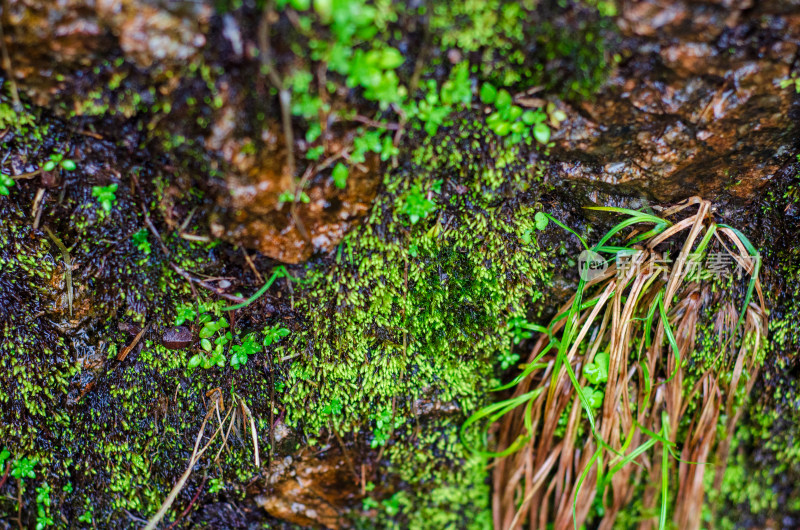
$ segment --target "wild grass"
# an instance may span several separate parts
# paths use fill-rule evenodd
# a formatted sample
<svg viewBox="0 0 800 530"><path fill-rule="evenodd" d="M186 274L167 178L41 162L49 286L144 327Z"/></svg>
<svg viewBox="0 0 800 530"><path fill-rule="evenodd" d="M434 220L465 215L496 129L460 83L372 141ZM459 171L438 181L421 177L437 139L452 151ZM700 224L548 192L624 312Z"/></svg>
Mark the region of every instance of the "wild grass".
<svg viewBox="0 0 800 530"><path fill-rule="evenodd" d="M669 518L681 529L698 529L704 498L704 474L715 466L715 483L720 483L730 441L744 401L757 376L761 349L766 340L767 318L758 275L761 262L755 248L739 230L712 221L710 202L694 197L679 205L661 210L659 216L618 208L594 208L625 217L591 249L609 258L607 269L595 278L580 281L574 294L547 326L538 328L539 335L520 375L496 390L515 389L509 398L482 408L466 421L463 430L484 426L487 443L493 439L494 451L474 450L493 456L493 515L496 529L529 528L578 528L590 519L600 529L612 529L619 513L636 499L640 528L667 528ZM720 289L708 275L699 274L694 264L706 262L712 249L718 251L744 273L736 310L734 290ZM695 358L698 322L713 310L716 351L700 360Z"/></svg>

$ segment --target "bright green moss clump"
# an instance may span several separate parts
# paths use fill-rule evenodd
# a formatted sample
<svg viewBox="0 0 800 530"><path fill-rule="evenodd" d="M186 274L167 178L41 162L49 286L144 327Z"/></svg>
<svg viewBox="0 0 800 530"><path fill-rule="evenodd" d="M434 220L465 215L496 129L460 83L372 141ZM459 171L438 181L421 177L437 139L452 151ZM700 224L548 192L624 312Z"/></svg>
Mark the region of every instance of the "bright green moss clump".
<svg viewBox="0 0 800 530"><path fill-rule="evenodd" d="M472 138L447 136L424 144L417 153L416 162L385 177L386 193L376 203L365 225L342 243L328 275L316 279L300 303L300 309L308 314L309 327L295 336L289 352L301 354L291 367L286 402L289 421L302 424L310 435L332 424L343 431L355 430L368 421L373 429L372 446L384 445L393 425L413 416L414 401L422 397L444 401L458 401L464 409L473 409L483 398L495 359L511 344L507 321L511 316L523 313L527 303L538 298L545 267L534 237L534 210L513 200L535 180L534 168L523 165L501 168L487 159L505 160L504 148L497 147L484 158L472 142L485 146L486 139L477 131Z"/></svg>

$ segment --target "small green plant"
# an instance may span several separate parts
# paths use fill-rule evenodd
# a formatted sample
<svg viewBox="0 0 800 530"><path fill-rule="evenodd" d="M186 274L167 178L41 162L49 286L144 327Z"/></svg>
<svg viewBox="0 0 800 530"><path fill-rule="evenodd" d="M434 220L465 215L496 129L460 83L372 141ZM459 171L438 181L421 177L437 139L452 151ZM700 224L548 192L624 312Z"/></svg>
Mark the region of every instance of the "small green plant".
<svg viewBox="0 0 800 530"><path fill-rule="evenodd" d="M395 416L394 411L390 408L385 408L370 417L375 423L375 428L373 431L373 438L369 444L373 449L382 446L386 445L395 429L403 425L405 419L399 415Z"/></svg>
<svg viewBox="0 0 800 530"><path fill-rule="evenodd" d="M209 493L214 494L225 489L225 484L223 479L219 478L213 478L209 480Z"/></svg>
<svg viewBox="0 0 800 530"><path fill-rule="evenodd" d="M436 210L436 203L432 200L427 198L420 184L415 184L404 197L399 209L400 213L408 216L412 225L417 223L421 219L425 218L431 213Z"/></svg>
<svg viewBox="0 0 800 530"><path fill-rule="evenodd" d="M50 155L48 160L42 167L42 171L51 171L58 167L68 171L74 171L77 167L76 163L70 159L65 159L63 154L59 153L54 153Z"/></svg>
<svg viewBox="0 0 800 530"><path fill-rule="evenodd" d="M0 173L0 195L8 196L10 192L10 188L15 185L15 180L10 177L4 173Z"/></svg>
<svg viewBox="0 0 800 530"><path fill-rule="evenodd" d="M91 506L82 514L82 515L78 517L78 521L84 523L91 524L93 519L93 510Z"/></svg>
<svg viewBox="0 0 800 530"><path fill-rule="evenodd" d="M321 411L323 415L335 417L341 415L343 410L343 406L340 400L336 398L334 398L324 406Z"/></svg>
<svg viewBox="0 0 800 530"><path fill-rule="evenodd" d="M268 347L273 344L278 342L282 338L287 336L290 334L290 330L277 324L273 326L265 329L264 328L263 334L264 332L263 346Z"/></svg>
<svg viewBox="0 0 800 530"><path fill-rule="evenodd" d="M199 335L200 339L200 345L203 351L196 354L191 357L188 364L189 369L193 369L199 366L204 369L208 369L214 366L223 367L226 359L224 355L225 347L228 343L232 341L233 337L231 331L224 331L229 325L228 321L224 318L216 318L213 314L201 314L198 320L203 326L200 331Z"/></svg>
<svg viewBox="0 0 800 530"><path fill-rule="evenodd" d="M510 349L500 352L498 359L502 370L505 370L517 364L520 358L519 354L515 353Z"/></svg>
<svg viewBox="0 0 800 530"><path fill-rule="evenodd" d="M509 136L511 143L518 143L532 134L534 139L541 144L545 145L550 141L551 129L546 123L549 113L551 123L556 125L567 118L563 111L557 110L554 105L550 104L547 109L525 110L521 107L513 104L513 99L509 92L504 89L497 90L494 86L485 82L480 89L480 97L482 102L487 105L493 105L496 109L487 118L486 123L492 131L499 136L504 137Z"/></svg>
<svg viewBox="0 0 800 530"><path fill-rule="evenodd" d="M147 229L143 228L132 235L132 240L137 249L144 253L145 255L149 255L151 252L151 247L150 243L148 239L148 233Z"/></svg>
<svg viewBox="0 0 800 530"><path fill-rule="evenodd" d="M800 77L796 74L791 77L787 79L780 80L779 85L781 89L785 89L794 85L795 91L800 94Z"/></svg>
<svg viewBox="0 0 800 530"><path fill-rule="evenodd" d="M609 356L607 352L601 352L597 354L592 362L587 364L583 369L583 374L589 382L595 385L606 382L608 378Z"/></svg>
<svg viewBox="0 0 800 530"><path fill-rule="evenodd" d="M295 198L295 193L289 190L282 192L279 196L279 202L284 203L289 203L294 202ZM298 196L298 201L302 203L310 203L310 197L303 191L301 191Z"/></svg>
<svg viewBox="0 0 800 530"><path fill-rule="evenodd" d="M332 172L332 178L335 186L340 189L345 189L347 180L349 173L348 168L340 162L341 163L337 163Z"/></svg>
<svg viewBox="0 0 800 530"><path fill-rule="evenodd" d="M11 456L9 451L8 450L4 448L0 453L0 472L4 472L6 460Z"/></svg>
<svg viewBox="0 0 800 530"><path fill-rule="evenodd" d="M250 333L244 337L241 344L235 344L230 347L231 356L230 363L233 368L237 370L247 362L249 356L259 352L261 348L258 344L254 334Z"/></svg>
<svg viewBox="0 0 800 530"><path fill-rule="evenodd" d="M36 489L37 497L36 495L37 511L36 530L42 530L45 528L54 524L53 520L49 515L49 510L51 503L50 494L51 488L46 482Z"/></svg>
<svg viewBox="0 0 800 530"><path fill-rule="evenodd" d="M31 459L24 457L16 460L13 465L11 472L11 476L21 480L27 478L34 479L35 475L34 469L37 462L35 459Z"/></svg>
<svg viewBox="0 0 800 530"><path fill-rule="evenodd" d="M113 183L107 186L94 186L92 189L92 196L96 197L101 206L106 213L110 213L114 204L116 201L116 197L115 193L118 188L118 183Z"/></svg>

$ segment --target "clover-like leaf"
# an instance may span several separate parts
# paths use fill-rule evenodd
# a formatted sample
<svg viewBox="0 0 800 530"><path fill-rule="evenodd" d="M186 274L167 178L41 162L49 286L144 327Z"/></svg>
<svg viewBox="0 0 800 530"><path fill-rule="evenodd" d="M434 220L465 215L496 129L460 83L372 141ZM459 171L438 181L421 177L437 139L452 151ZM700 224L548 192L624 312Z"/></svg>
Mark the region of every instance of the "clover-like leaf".
<svg viewBox="0 0 800 530"><path fill-rule="evenodd" d="M542 212L537 212L534 217L535 227L536 225L537 230L542 230L546 229L547 225L548 225L549 221L548 217Z"/></svg>
<svg viewBox="0 0 800 530"><path fill-rule="evenodd" d="M542 123L537 123L533 128L533 134L535 139L541 144L545 144L549 141L551 133L550 128L546 124Z"/></svg>
<svg viewBox="0 0 800 530"><path fill-rule="evenodd" d="M344 189L346 187L346 183L348 176L348 169L344 164L340 162L333 168L332 176L335 186L340 189Z"/></svg>
<svg viewBox="0 0 800 530"><path fill-rule="evenodd" d="M482 102L488 105L494 103L497 97L497 89L492 85L488 83L484 83L481 87L480 92L480 98Z"/></svg>
<svg viewBox="0 0 800 530"><path fill-rule="evenodd" d="M594 384L598 384L608 381L609 355L605 352L600 352L595 357L593 361L585 366L583 370L583 373L587 380Z"/></svg>

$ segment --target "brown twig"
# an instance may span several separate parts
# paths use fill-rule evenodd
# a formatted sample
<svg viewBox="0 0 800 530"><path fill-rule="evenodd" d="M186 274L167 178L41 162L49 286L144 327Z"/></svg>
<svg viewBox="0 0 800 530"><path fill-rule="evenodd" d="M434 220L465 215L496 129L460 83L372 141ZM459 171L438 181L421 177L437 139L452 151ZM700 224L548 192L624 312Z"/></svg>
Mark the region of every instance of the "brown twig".
<svg viewBox="0 0 800 530"><path fill-rule="evenodd" d="M185 509L180 515L166 530L172 530L182 518L186 516L189 512L191 508L198 499L203 489L208 475L204 474L203 479L197 491Z"/></svg>
<svg viewBox="0 0 800 530"><path fill-rule="evenodd" d="M117 361L122 362L132 350L139 342L142 337L150 327L150 322L145 327L141 329L137 335L134 338L131 343L120 352L117 357Z"/></svg>
<svg viewBox="0 0 800 530"><path fill-rule="evenodd" d="M329 425L335 436L341 448L344 457L356 480L357 485L360 481L360 476L351 458L343 440L335 427L332 422Z"/></svg>
<svg viewBox="0 0 800 530"><path fill-rule="evenodd" d="M204 281L194 277L186 271L173 262L169 262L172 269L191 283L189 284L196 284L204 288L213 292L218 296L227 300L237 303L243 303L247 299L226 293L221 289Z"/></svg>

